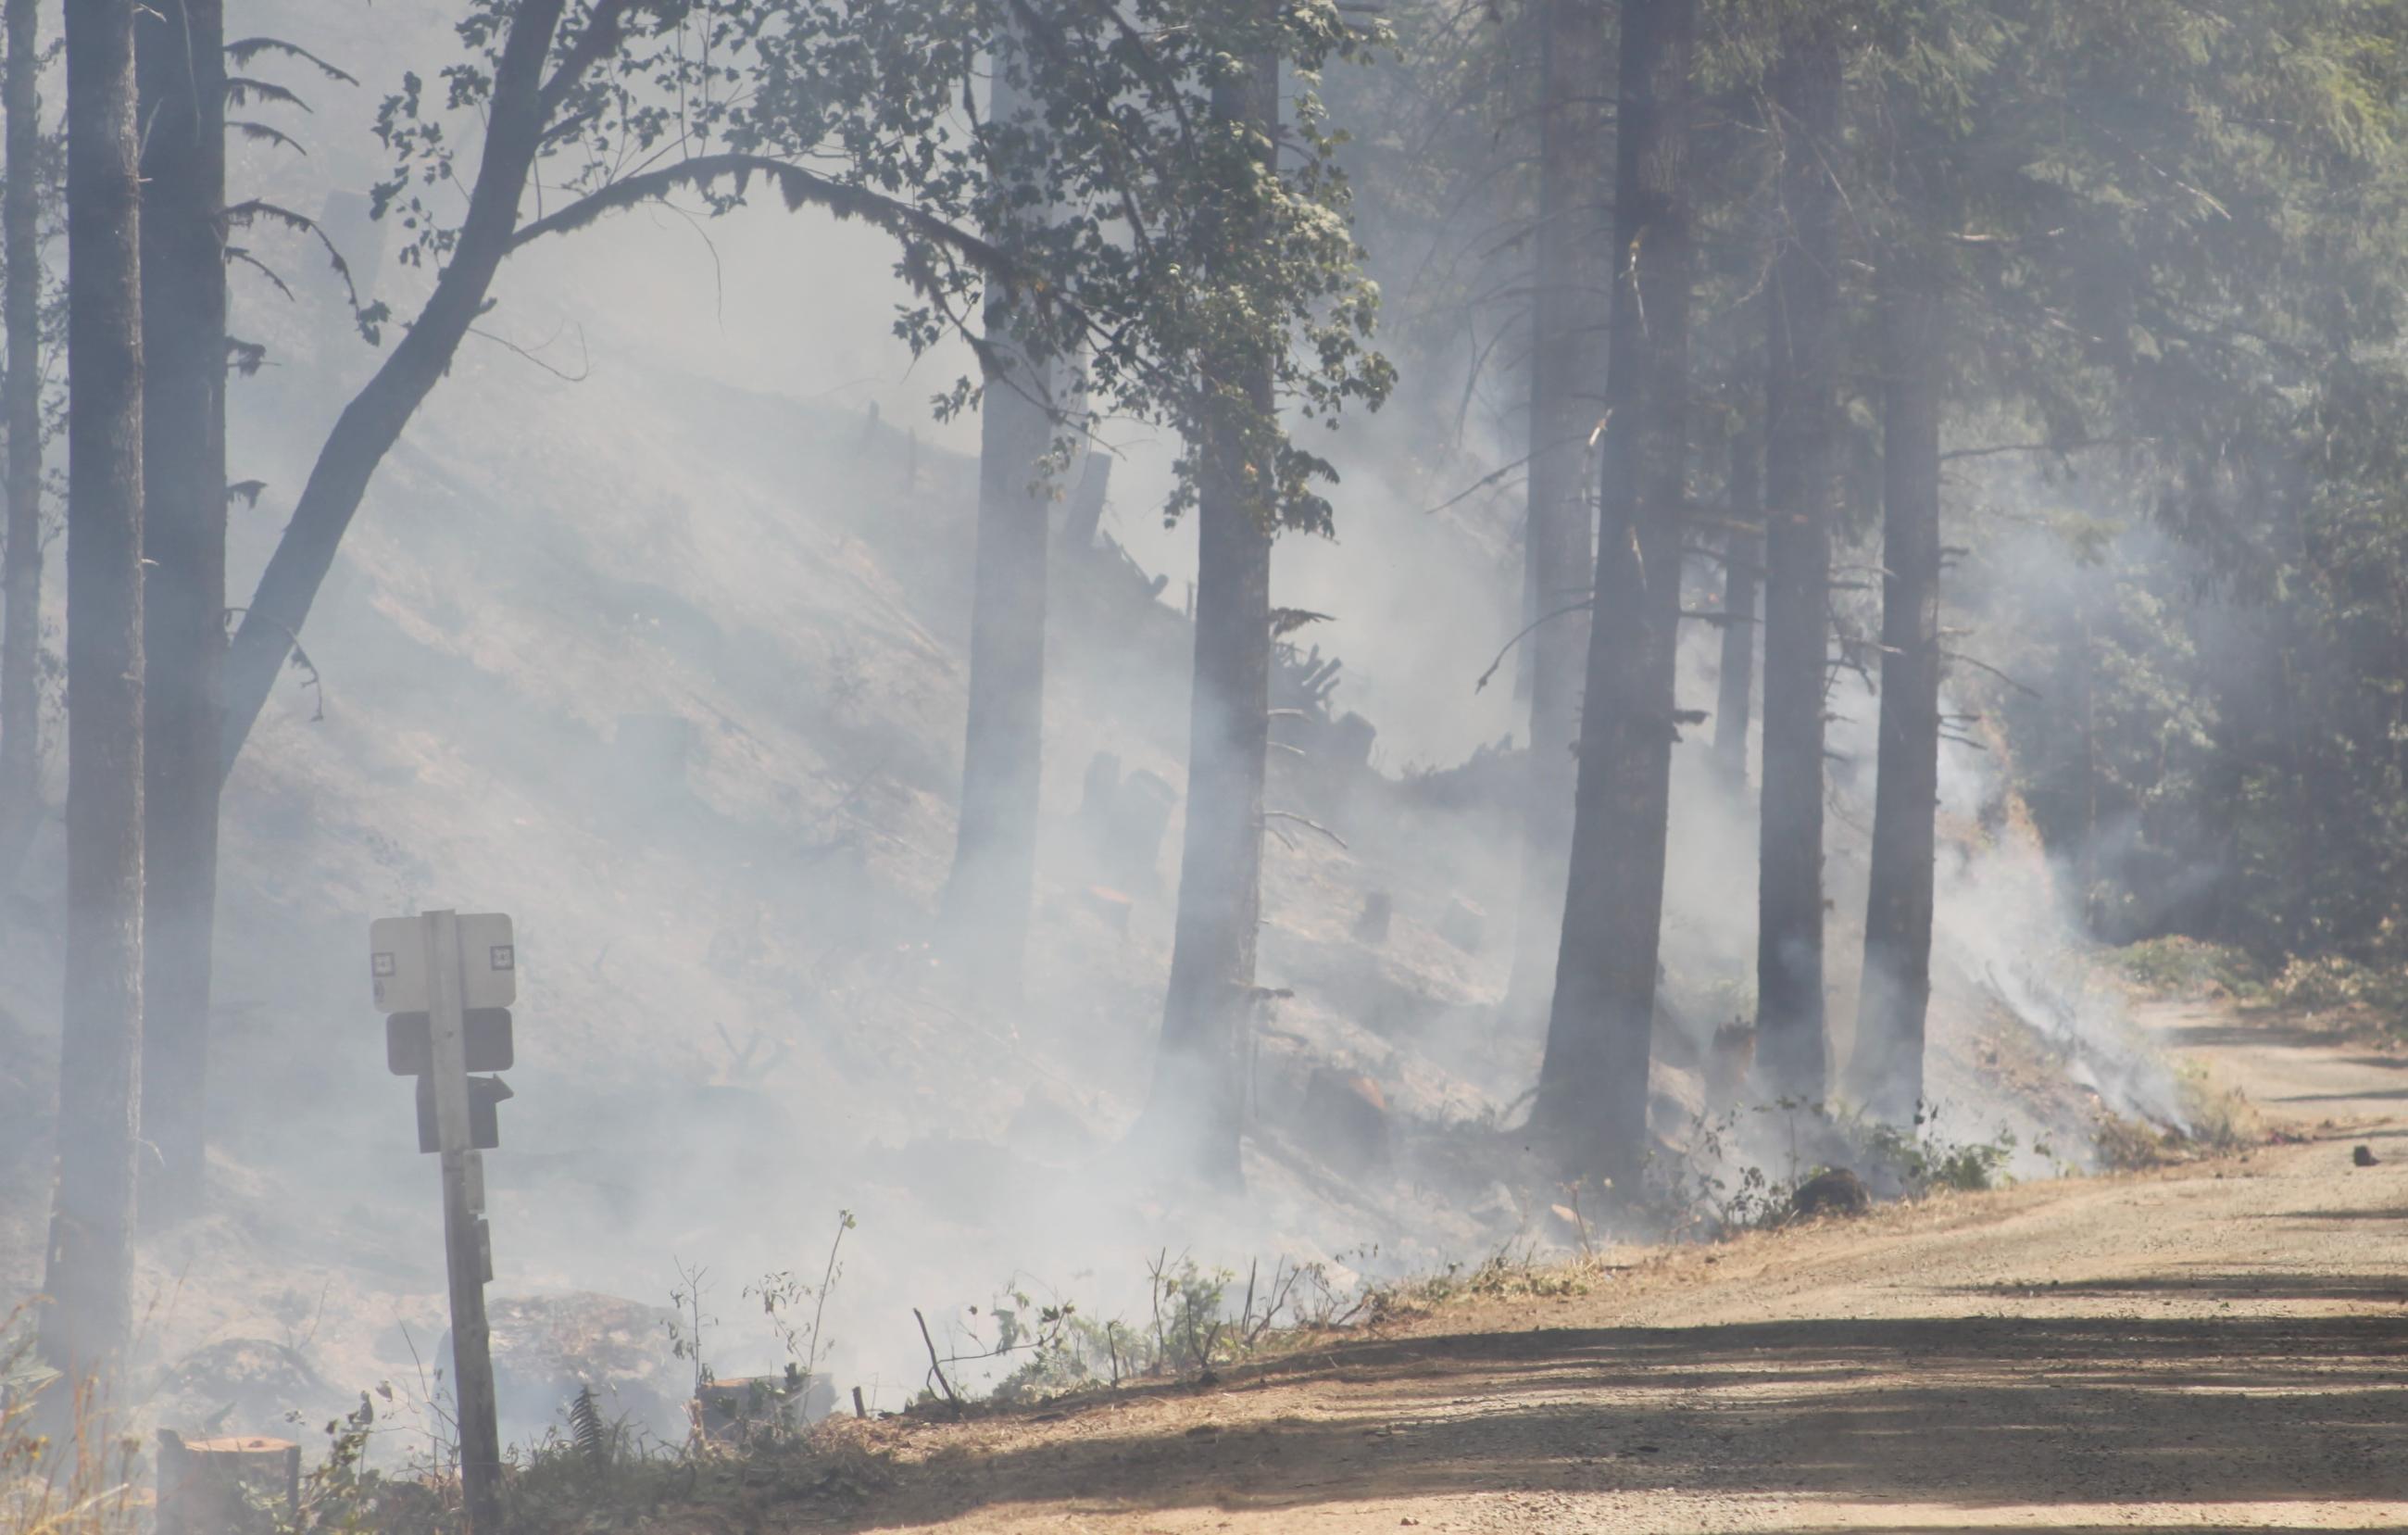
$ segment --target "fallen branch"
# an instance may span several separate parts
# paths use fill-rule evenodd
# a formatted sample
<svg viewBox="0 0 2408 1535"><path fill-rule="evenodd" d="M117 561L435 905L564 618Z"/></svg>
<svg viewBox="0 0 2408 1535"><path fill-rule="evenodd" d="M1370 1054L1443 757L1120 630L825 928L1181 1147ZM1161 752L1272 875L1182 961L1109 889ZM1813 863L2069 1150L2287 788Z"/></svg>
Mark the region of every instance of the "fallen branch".
<svg viewBox="0 0 2408 1535"><path fill-rule="evenodd" d="M1343 850L1348 850L1348 845L1342 838L1328 828L1299 814L1280 811L1266 811L1265 819L1276 819L1295 822L1327 838Z"/></svg>
<svg viewBox="0 0 2408 1535"><path fill-rule="evenodd" d="M1942 463L2009 454L2037 452L2065 456L2076 452L2105 447L2149 445L2158 439L2152 438L2102 438L2080 439L2067 442L2028 442L1952 450L1940 454Z"/></svg>

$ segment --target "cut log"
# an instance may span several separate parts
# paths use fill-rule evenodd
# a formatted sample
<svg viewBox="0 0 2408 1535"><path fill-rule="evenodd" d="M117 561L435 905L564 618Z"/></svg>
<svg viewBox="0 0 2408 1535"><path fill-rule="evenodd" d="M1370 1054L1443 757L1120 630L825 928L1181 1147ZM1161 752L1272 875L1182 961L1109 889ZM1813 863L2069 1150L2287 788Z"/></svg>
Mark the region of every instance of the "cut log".
<svg viewBox="0 0 2408 1535"><path fill-rule="evenodd" d="M297 1518L300 1450L296 1442L258 1436L234 1436L184 1440L172 1429L159 1429L158 1485L155 1528L157 1535L222 1535L253 1528L267 1528L278 1523L272 1512L280 1508L286 1525Z"/></svg>

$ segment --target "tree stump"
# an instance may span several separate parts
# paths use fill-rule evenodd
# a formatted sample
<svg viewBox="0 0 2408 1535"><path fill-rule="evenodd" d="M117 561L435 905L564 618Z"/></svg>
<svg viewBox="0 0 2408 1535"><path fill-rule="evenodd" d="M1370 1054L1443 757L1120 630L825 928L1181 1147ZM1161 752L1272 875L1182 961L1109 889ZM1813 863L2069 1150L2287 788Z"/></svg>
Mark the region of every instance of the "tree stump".
<svg viewBox="0 0 2408 1535"><path fill-rule="evenodd" d="M1392 1143L1389 1110L1378 1083L1368 1075L1328 1067L1315 1068L1308 1081L1298 1127L1306 1143L1332 1169L1349 1177L1361 1177L1385 1168L1390 1162Z"/></svg>
<svg viewBox="0 0 2408 1535"><path fill-rule="evenodd" d="M1088 909L1096 912L1113 932L1126 934L1135 903L1125 893L1101 885L1092 885L1082 893L1082 899Z"/></svg>
<svg viewBox="0 0 2408 1535"><path fill-rule="evenodd" d="M1377 728L1361 714L1350 711L1336 720L1328 732L1331 762L1352 768L1368 768L1377 737Z"/></svg>
<svg viewBox="0 0 2408 1535"><path fill-rule="evenodd" d="M1374 945L1386 943L1390 933L1393 912L1393 898L1388 891L1367 892L1354 928L1356 941Z"/></svg>
<svg viewBox="0 0 2408 1535"><path fill-rule="evenodd" d="M1753 1070L1757 1034L1755 1025L1737 1020L1717 1028L1712 1038L1711 1065L1707 1097L1710 1109L1736 1105Z"/></svg>
<svg viewBox="0 0 2408 1535"><path fill-rule="evenodd" d="M1870 1211L1871 1197L1859 1178L1852 1171L1844 1168L1826 1170L1801 1184L1793 1197L1793 1213L1802 1220L1828 1214L1848 1217L1861 1216Z"/></svg>
<svg viewBox="0 0 2408 1535"><path fill-rule="evenodd" d="M836 1402L832 1378L819 1372L807 1376L796 1374L735 1378L710 1381L693 1400L691 1407L695 1437L703 1443L738 1444L800 1429L828 1414Z"/></svg>
<svg viewBox="0 0 2408 1535"><path fill-rule="evenodd" d="M1093 755L1083 776L1082 796L1075 821L1090 853L1101 864L1108 864L1112 835L1112 820L1121 781L1121 763L1117 754L1099 751Z"/></svg>
<svg viewBox="0 0 2408 1535"><path fill-rule="evenodd" d="M160 1429L155 1535L232 1535L239 1530L273 1528L271 1510L280 1505L288 1521L297 1516L301 1450L296 1442L258 1436L230 1436L186 1441L172 1429Z"/></svg>
<svg viewBox="0 0 2408 1535"><path fill-rule="evenodd" d="M1164 838L1179 796L1163 777L1140 768L1121 780L1110 823L1107 866L1119 888L1136 893L1151 890L1157 884L1156 866Z"/></svg>

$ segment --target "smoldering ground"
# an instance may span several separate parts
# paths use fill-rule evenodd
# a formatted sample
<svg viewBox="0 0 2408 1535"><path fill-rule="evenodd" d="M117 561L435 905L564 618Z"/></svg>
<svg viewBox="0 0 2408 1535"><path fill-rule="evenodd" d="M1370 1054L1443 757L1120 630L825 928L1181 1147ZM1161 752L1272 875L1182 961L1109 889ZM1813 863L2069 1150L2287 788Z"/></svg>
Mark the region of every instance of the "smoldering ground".
<svg viewBox="0 0 2408 1535"><path fill-rule="evenodd" d="M294 1367L239 1400L244 1413L324 1413L378 1380L439 1392L440 1239L431 1165L415 1155L408 1083L386 1075L361 951L370 918L442 905L516 915L525 988L501 1149L488 1156L499 1297L601 1292L661 1310L701 1271L701 1352L722 1376L774 1372L790 1351L750 1288L779 1273L820 1286L839 1209L855 1213L810 1362L894 1408L926 1380L913 1306L954 1353L996 1342L995 1301L1017 1289L1107 1318L1147 1315L1157 1268L1320 1264L1329 1286L1576 1241L1514 1136L1542 1041L1496 1016L1515 914L1512 752L1474 753L1512 732L1511 688L1474 682L1521 624L1523 573L1502 503L1427 512L1512 450L1406 455L1437 395L1349 432L1335 541L1283 544L1274 600L1332 616L1295 636L1280 686L1308 689L1310 650L1346 664L1335 692L1303 696L1272 769L1261 975L1247 1080L1254 1126L1243 1198L1147 1177L1123 1149L1149 1082L1177 875L1176 797L1145 858L1094 837L1090 766L1182 783L1190 634L1178 597L1193 561L1154 515L1167 447L1132 431L1107 547L1057 557L1037 928L1022 997L966 991L930 939L958 782L974 481L965 427L929 422L923 403L964 361L892 362L888 257L860 233L752 211L702 228L649 215L510 270L501 304L379 478L286 681L229 788L214 1082L216 1208L146 1251L146 1362L179 1413L219 1405L186 1365L254 1341ZM2000 1010L2069 1049L2116 1109L2172 1113L2162 1081L2052 968L2067 937L2038 848L2013 828L1954 840L1944 868L1934 1096L2031 1144L2074 1128L2066 1105L1997 1099L1977 1055ZM1674 1143L1713 1112L1698 1063L1725 1013L1742 1014L1754 936L1754 825L1713 788L1691 739L1676 762L1658 1129ZM264 561L330 411L367 368L330 280L238 300L273 366L234 392L236 475L266 485L235 526L235 586ZM1845 694L1831 878L1836 1019L1847 1019L1871 709ZM19 1020L54 1019L56 835L49 837L7 934L7 1008ZM332 57L411 55L438 42L380 10L343 22L289 5L275 19ZM31 1148L15 1164L5 1247L11 1291L35 1283L45 1160ZM1948 756L1951 825L1987 825L2002 786L1976 759ZM1786 1143L1777 1116L1749 1113L1729 1158L1773 1163ZM368 179L373 146L334 138L312 168ZM1684 699L1712 696L1704 631L1684 649ZM512 1435L538 1433L558 1400L518 1393ZM658 1311L616 1319L659 1354ZM272 188L294 171L247 154L243 168ZM1013 1365L961 1365L966 1385Z"/></svg>

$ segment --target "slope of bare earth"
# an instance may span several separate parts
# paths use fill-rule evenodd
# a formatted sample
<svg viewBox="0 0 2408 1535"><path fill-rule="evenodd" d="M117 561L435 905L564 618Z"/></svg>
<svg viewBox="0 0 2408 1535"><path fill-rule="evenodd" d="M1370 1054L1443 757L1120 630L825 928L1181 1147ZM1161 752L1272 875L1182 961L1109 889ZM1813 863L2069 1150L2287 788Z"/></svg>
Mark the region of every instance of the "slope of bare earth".
<svg viewBox="0 0 2408 1535"><path fill-rule="evenodd" d="M626 350L573 387L495 350L465 356L380 473L308 625L308 663L278 690L228 787L208 1108L214 1170L207 1216L145 1241L141 1370L167 1423L321 1421L380 1381L415 1382L445 1328L438 1211L362 973L369 919L439 906L514 912L523 988L502 1148L490 1158L498 1301L665 1300L683 1262L712 1270L724 1302L764 1273L817 1270L839 1207L858 1213L825 1367L897 1407L921 1343L901 1312L857 1298L901 1294L967 1330L997 1287L1055 1287L1100 1315L1142 1305L1147 1260L1188 1250L1206 1267L1305 1257L1388 1275L1578 1237L1525 1187L1514 1107L1538 1069L1539 1027L1498 1022L1516 886L1502 758L1428 777L1379 771L1348 700L1285 696L1270 785L1260 981L1278 999L1257 1040L1248 1198L1216 1207L1116 1187L1116 1144L1146 1094L1172 926L1192 629L1172 596L1115 550L1063 551L1054 583L1037 906L1025 996L966 994L930 945L959 781L975 467L888 423L648 366ZM1951 1139L2012 1135L2078 1158L2100 1095L2128 1102L2079 1004L2025 971L2055 946L2000 921L1995 907L2047 911L2044 864L2028 838L2021 856L1980 863L1982 900L1944 898L1931 1061ZM0 911L0 1314L37 1284L49 1202L64 856L55 824ZM1670 907L1688 1038L1726 1019L1707 981L1742 972L1750 834L1684 774L1683 865ZM307 410L365 360L300 332L276 338L294 365L246 392L247 455L269 487L235 528L241 574L264 558L315 446ZM1088 774L1104 755L1168 800L1152 843L1090 836ZM710 1342L722 1373L777 1370L786 1350L768 1327L730 1322ZM539 1436L575 1384L549 1374L512 1392L511 1439ZM1678 1133L1702 1107L1697 1072L1664 1063L1656 1127ZM1834 898L1853 911L1856 839L1834 837ZM1834 919L1836 1014L1848 1017L1844 919ZM1447 545L1473 571L1478 528Z"/></svg>
<svg viewBox="0 0 2408 1535"><path fill-rule="evenodd" d="M853 1507L757 1506L745 1528L1010 1531L1134 1530L1788 1531L2013 1528L2312 1529L2408 1528L2408 1059L2240 1022L2202 1007L2154 1009L2151 1026L2211 1076L2249 1089L2280 1142L2233 1158L2133 1176L2056 1182L1888 1209L1869 1219L1628 1259L1568 1298L1473 1300L1247 1371L1211 1391L1141 1396L951 1427L890 1420L859 1430L890 1468Z"/></svg>

